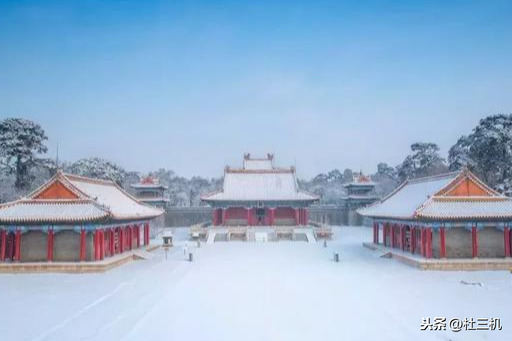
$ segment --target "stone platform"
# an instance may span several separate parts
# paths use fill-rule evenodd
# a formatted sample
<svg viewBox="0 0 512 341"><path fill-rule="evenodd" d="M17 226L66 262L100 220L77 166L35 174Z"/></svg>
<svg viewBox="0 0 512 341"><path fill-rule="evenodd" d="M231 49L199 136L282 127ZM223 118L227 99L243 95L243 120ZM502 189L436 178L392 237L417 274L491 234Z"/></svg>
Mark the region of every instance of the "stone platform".
<svg viewBox="0 0 512 341"><path fill-rule="evenodd" d="M332 238L332 228L328 226L323 226L319 227L311 225L286 226L215 226L199 224L190 228L190 236L194 239L204 240L209 244L220 241L229 241L233 240L242 241L277 241L281 240L302 241L311 243L315 242L319 239Z"/></svg>
<svg viewBox="0 0 512 341"><path fill-rule="evenodd" d="M363 246L371 250L377 251L381 253L383 257L393 258L403 263L417 268L423 270L454 271L488 271L492 270L505 271L512 271L512 258L485 258L463 259L459 258L439 259L428 259L406 252L397 249L386 247L380 244L368 243L363 243Z"/></svg>
<svg viewBox="0 0 512 341"><path fill-rule="evenodd" d="M141 259L137 255L138 252L144 251L148 252L153 251L159 247L159 245L149 245L148 247L136 249L119 254L112 257L108 257L101 261L77 262L30 262L20 263L16 262L8 263L0 263L0 274L12 274L35 273L101 273L137 259Z"/></svg>

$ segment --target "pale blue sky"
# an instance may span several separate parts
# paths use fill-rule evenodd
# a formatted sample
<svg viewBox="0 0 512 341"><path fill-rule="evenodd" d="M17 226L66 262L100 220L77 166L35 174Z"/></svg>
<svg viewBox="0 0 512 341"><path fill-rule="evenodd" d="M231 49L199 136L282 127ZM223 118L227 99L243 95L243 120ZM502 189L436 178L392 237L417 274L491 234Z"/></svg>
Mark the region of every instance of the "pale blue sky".
<svg viewBox="0 0 512 341"><path fill-rule="evenodd" d="M59 141L61 158L71 161L84 157L96 156L108 158L128 169L146 171L164 166L184 175L221 176L225 164L239 164L244 151L260 156L271 150L282 165L297 164L299 175L306 177L335 168L350 168L373 172L380 160L396 166L405 156L412 141L433 141L440 145L444 154L460 135L469 133L481 118L491 114L512 112L512 1L294 1L203 1L178 2L148 1L0 1L0 117L19 116L38 121L47 131L51 153Z"/></svg>

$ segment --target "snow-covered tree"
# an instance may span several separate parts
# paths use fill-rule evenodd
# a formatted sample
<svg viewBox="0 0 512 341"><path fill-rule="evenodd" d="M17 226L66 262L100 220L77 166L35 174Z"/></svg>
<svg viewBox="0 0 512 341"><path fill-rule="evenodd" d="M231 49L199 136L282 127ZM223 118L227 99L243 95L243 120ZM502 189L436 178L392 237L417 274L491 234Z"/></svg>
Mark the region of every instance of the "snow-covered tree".
<svg viewBox="0 0 512 341"><path fill-rule="evenodd" d="M124 169L117 165L107 160L99 158L88 158L86 159L82 159L75 162L67 169L70 173L83 176L113 181L120 185L122 185L125 177L127 173Z"/></svg>
<svg viewBox="0 0 512 341"><path fill-rule="evenodd" d="M342 183L343 181L343 175L338 169L334 169L327 174L327 181L332 183L334 182L338 182Z"/></svg>
<svg viewBox="0 0 512 341"><path fill-rule="evenodd" d="M387 163L382 162L377 164L377 173L375 174L377 177L384 178L396 179L397 175L396 169L388 165Z"/></svg>
<svg viewBox="0 0 512 341"><path fill-rule="evenodd" d="M459 169L463 166L467 166L491 186L497 190L508 195L512 194L512 114L499 114L482 119L470 135L461 137L454 146L450 149L449 156L450 168L454 170Z"/></svg>
<svg viewBox="0 0 512 341"><path fill-rule="evenodd" d="M200 199L201 195L212 191L219 190L222 186L222 178L213 178L211 179L195 176L190 179L183 177L177 176L174 171L163 168L149 173L149 176L153 177L159 180L160 183L168 187L167 194L170 201L169 204L172 206L198 206L203 204Z"/></svg>
<svg viewBox="0 0 512 341"><path fill-rule="evenodd" d="M321 204L335 204L339 202L341 198L346 195L346 190L343 185L345 181L344 175L337 168L326 173L321 173L317 175L309 181L300 179L298 181L300 188L310 192L319 196Z"/></svg>
<svg viewBox="0 0 512 341"><path fill-rule="evenodd" d="M343 175L343 180L345 183L349 183L349 182L353 181L353 172L352 170L347 168L347 169L344 170Z"/></svg>
<svg viewBox="0 0 512 341"><path fill-rule="evenodd" d="M379 197L383 197L390 193L390 192L394 190L399 183L399 181L396 169L390 166L386 163L381 162L377 166L377 173L372 175L372 179L375 183L376 187L375 188L376 193Z"/></svg>
<svg viewBox="0 0 512 341"><path fill-rule="evenodd" d="M447 168L445 164L445 160L439 155L439 147L434 143L428 143L418 142L411 145L412 154L407 156L401 165L400 164L397 168L399 180L403 181L409 178L415 178L425 176L433 175L445 172Z"/></svg>
<svg viewBox="0 0 512 341"><path fill-rule="evenodd" d="M14 184L17 189L25 189L29 188L32 180L30 173L31 168L37 163L38 155L43 154L47 152L47 148L44 143L47 139L43 128L38 124L32 121L20 118L7 118L0 122L0 161L2 166L6 169L8 173L15 174L15 182Z"/></svg>
<svg viewBox="0 0 512 341"><path fill-rule="evenodd" d="M474 165L474 164L469 155L470 151L469 149L471 144L471 139L467 136L461 136L455 145L450 148L448 157L449 167L452 171L458 170L466 166L470 167Z"/></svg>

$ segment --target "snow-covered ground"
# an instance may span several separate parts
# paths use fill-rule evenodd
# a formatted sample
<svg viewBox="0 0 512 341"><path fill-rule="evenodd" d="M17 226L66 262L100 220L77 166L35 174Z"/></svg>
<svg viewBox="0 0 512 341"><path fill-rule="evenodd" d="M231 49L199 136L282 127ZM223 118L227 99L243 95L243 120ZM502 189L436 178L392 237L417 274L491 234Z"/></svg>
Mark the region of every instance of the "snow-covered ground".
<svg viewBox="0 0 512 341"><path fill-rule="evenodd" d="M312 244L299 242L253 243L234 242L203 245L198 250L192 242L188 248L194 252L194 262L185 262L182 247L187 231L181 228L177 233L178 245L169 252L167 261L162 249L156 251L153 259L131 263L104 274L66 275L0 275L0 340L7 340L247 340L459 340L512 340L512 275L506 272L427 272L408 267L393 260L377 258L360 244L370 239L371 229L345 227L336 229L336 239L325 248L322 243ZM503 331L419 331L422 317L471 318L500 318ZM341 263L332 262L333 252L340 252ZM465 285L460 282L483 283L479 285Z"/></svg>

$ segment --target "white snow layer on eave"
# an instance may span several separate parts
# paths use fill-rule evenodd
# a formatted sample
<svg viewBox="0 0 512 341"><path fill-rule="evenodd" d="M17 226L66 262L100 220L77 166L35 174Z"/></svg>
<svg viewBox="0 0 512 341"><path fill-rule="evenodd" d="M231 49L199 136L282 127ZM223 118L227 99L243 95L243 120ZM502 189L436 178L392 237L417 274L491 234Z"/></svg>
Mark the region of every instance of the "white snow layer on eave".
<svg viewBox="0 0 512 341"><path fill-rule="evenodd" d="M161 214L161 211L152 208L141 204L130 197L114 185L107 185L78 181L71 181L73 185L95 200L100 204L108 207L112 213L114 217L119 219L137 217L155 217Z"/></svg>
<svg viewBox="0 0 512 341"><path fill-rule="evenodd" d="M303 192L297 190L296 185L295 178L293 173L226 173L225 175L223 192L220 192L209 197L206 199L213 200L235 200L239 201L266 200L270 201L275 200L314 200L315 198Z"/></svg>
<svg viewBox="0 0 512 341"><path fill-rule="evenodd" d="M0 220L25 221L34 221L38 220L49 221L73 220L84 219L95 219L105 217L107 213L91 203L75 203L71 204L51 203L43 203L39 204L27 203L20 203L9 206L0 209Z"/></svg>
<svg viewBox="0 0 512 341"><path fill-rule="evenodd" d="M454 179L456 175L453 176L435 180L420 182L413 182L408 184L387 199L381 203L369 207L360 211L361 214L366 216L383 217L412 218L416 210L428 200L432 196L450 183Z"/></svg>
<svg viewBox="0 0 512 341"><path fill-rule="evenodd" d="M455 218L459 217L463 218L502 217L512 217L512 200L494 201L436 201L434 200L423 207L419 213L419 216L428 218L429 217L433 218L438 217Z"/></svg>

